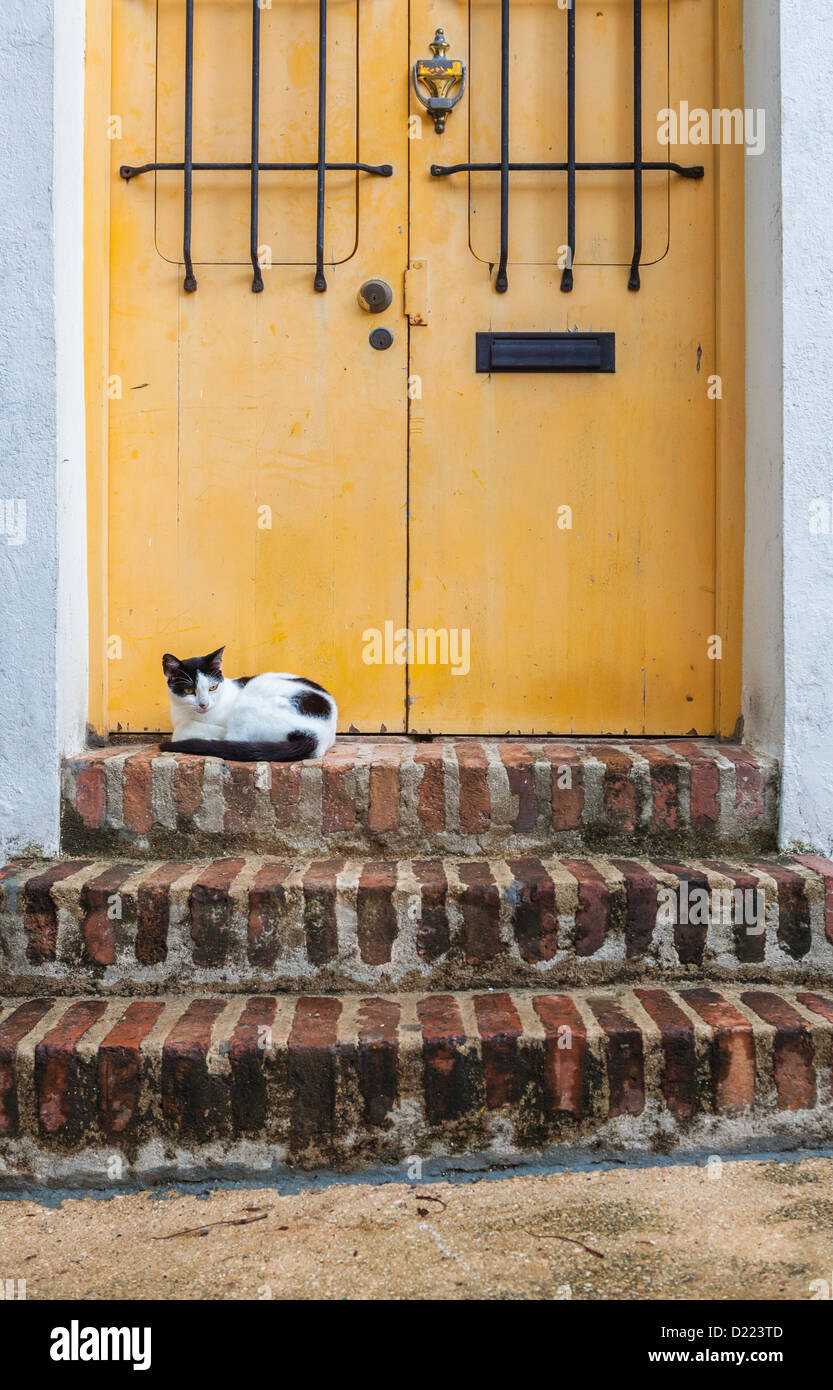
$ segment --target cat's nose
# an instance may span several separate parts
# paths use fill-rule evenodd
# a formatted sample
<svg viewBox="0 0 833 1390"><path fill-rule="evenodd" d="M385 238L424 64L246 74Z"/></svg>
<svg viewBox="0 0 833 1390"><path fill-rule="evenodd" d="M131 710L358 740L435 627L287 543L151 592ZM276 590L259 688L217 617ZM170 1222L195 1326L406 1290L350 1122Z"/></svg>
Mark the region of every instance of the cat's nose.
<svg viewBox="0 0 833 1390"><path fill-rule="evenodd" d="M207 702L199 702L198 708L202 713L208 710L209 706Z"/></svg>

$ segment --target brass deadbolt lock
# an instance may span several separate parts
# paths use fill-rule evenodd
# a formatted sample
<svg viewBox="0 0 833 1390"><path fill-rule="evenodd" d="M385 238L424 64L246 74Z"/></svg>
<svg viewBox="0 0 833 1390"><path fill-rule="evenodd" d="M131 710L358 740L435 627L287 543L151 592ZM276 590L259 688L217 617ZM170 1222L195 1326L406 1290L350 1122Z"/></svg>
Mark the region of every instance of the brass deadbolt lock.
<svg viewBox="0 0 833 1390"><path fill-rule="evenodd" d="M386 282L376 279L372 279L363 283L358 292L358 302L361 308L367 312L375 314L381 313L390 307L393 299L393 293L391 288Z"/></svg>

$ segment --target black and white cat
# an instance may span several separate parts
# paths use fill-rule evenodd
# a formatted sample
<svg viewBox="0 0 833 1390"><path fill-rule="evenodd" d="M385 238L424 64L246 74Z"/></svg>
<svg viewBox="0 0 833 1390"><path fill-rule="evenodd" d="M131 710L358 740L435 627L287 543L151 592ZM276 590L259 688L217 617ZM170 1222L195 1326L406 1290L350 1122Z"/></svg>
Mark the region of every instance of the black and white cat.
<svg viewBox="0 0 833 1390"><path fill-rule="evenodd" d="M162 664L169 691L173 731L171 740L161 743L162 750L220 757L236 761L296 761L324 755L336 740L337 710L334 699L317 683L289 673L266 673L253 677L225 678L222 669L223 647L206 656L180 660L171 654L163 655Z"/></svg>

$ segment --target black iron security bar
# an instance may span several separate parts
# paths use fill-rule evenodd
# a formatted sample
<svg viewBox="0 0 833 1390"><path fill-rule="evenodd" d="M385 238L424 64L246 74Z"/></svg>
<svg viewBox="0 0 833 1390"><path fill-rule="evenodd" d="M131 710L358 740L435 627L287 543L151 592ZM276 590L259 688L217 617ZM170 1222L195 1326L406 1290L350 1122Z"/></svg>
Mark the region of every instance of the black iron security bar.
<svg viewBox="0 0 833 1390"><path fill-rule="evenodd" d="M501 0L501 171L500 194L500 258L496 286L497 292L504 293L508 287L507 271L509 216L509 34L509 0Z"/></svg>
<svg viewBox="0 0 833 1390"><path fill-rule="evenodd" d="M567 158L568 250L568 260L563 272L561 289L564 293L572 291L574 282L573 271L576 237L576 55L575 5L570 3L567 12L567 142L568 147Z"/></svg>
<svg viewBox="0 0 833 1390"><path fill-rule="evenodd" d="M326 161L325 151L326 141L326 40L327 0L319 0L319 61L318 84L318 147L317 180L316 245L316 273L314 283L315 290L321 292L326 291L327 285L323 270Z"/></svg>
<svg viewBox="0 0 833 1390"><path fill-rule="evenodd" d="M311 162L264 162L260 160L260 96L261 28L259 0L253 0L252 43L251 158L248 162L206 162L193 160L194 20L194 0L186 0L184 159L180 162L159 162L121 166L120 175L126 182L149 173L182 172L184 180L183 256L185 267L184 290L190 294L198 288L191 253L193 184L193 173L243 171L251 175L250 222L250 251L253 273L252 291L259 294L264 288L259 252L259 177L264 172L315 172L317 176L316 212L316 263L314 289L325 292L324 258L326 174L330 172L360 172L381 177L392 177L393 167L389 164L374 165L362 162L331 162L326 160L326 66L327 0L319 0L319 47L317 159Z"/></svg>
<svg viewBox="0 0 833 1390"><path fill-rule="evenodd" d="M184 260L186 273L184 284L185 291L189 293L196 291L197 285L193 270L191 251L192 228L193 122L193 65L194 43L194 0L187 0L186 9L185 101L184 139Z"/></svg>
<svg viewBox="0 0 833 1390"><path fill-rule="evenodd" d="M252 86L251 109L251 198L250 221L250 252L253 270L252 293L260 293L264 289L259 250L259 171L260 111L260 38L261 32L259 0L253 0L252 39Z"/></svg>
<svg viewBox="0 0 833 1390"><path fill-rule="evenodd" d="M628 289L638 292L641 283L639 267L642 253L643 235L643 153L642 130L642 0L633 0L634 49L633 66L633 85L634 91L633 110L634 132L634 247Z"/></svg>
<svg viewBox="0 0 833 1390"><path fill-rule="evenodd" d="M508 288L509 212L509 174L516 172L562 172L567 174L567 229L568 263L563 272L561 288L565 292L572 291L574 284L573 270L576 247L576 173L622 171L634 174L634 247L629 276L629 289L640 290L640 266L643 244L643 177L646 172L674 173L684 178L698 180L706 177L703 165L686 166L673 161L646 161L643 157L642 125L643 113L642 88L642 0L634 0L634 52L633 75L634 109L634 157L632 161L580 162L576 160L576 94L575 0L567 7L567 162L517 162L509 159L509 24L510 0L501 0L501 162L460 163L446 166L435 164L430 169L432 177L446 177L459 173L500 172L500 250L495 289L501 294Z"/></svg>

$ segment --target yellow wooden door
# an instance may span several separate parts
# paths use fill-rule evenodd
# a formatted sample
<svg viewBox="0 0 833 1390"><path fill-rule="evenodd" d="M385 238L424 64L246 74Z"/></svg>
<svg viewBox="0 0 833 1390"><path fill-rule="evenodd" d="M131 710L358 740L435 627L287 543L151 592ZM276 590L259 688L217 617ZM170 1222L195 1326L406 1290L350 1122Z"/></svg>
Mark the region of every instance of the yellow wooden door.
<svg viewBox="0 0 833 1390"><path fill-rule="evenodd" d="M160 653L195 654L227 642L229 670L293 669L318 679L338 695L343 729L462 733L730 732L737 716L740 639L738 562L742 533L742 262L742 151L661 146L658 113L683 101L710 109L739 81L739 0L558 0L142 0L111 0L112 110L118 119L110 176L109 452L107 721L111 730L157 730L168 723ZM409 80L440 26L467 75L466 88L439 134ZM500 365L534 335L589 334L541 352L615 352L615 371L501 371ZM703 178L645 168L641 237L636 226L634 169L581 170L581 163L635 164L635 39L642 71L642 161L703 166ZM570 170L515 170L513 164L554 164L570 158L569 74L574 73L575 227L570 226ZM371 277L392 287L390 307L370 315L356 297ZM259 165L304 164L302 169L260 168L256 230L252 235L253 101ZM184 247L188 153L191 158L190 271ZM370 345L376 329L388 330L390 346ZM186 88L193 71L189 152ZM322 89L326 140L319 141Z"/></svg>

